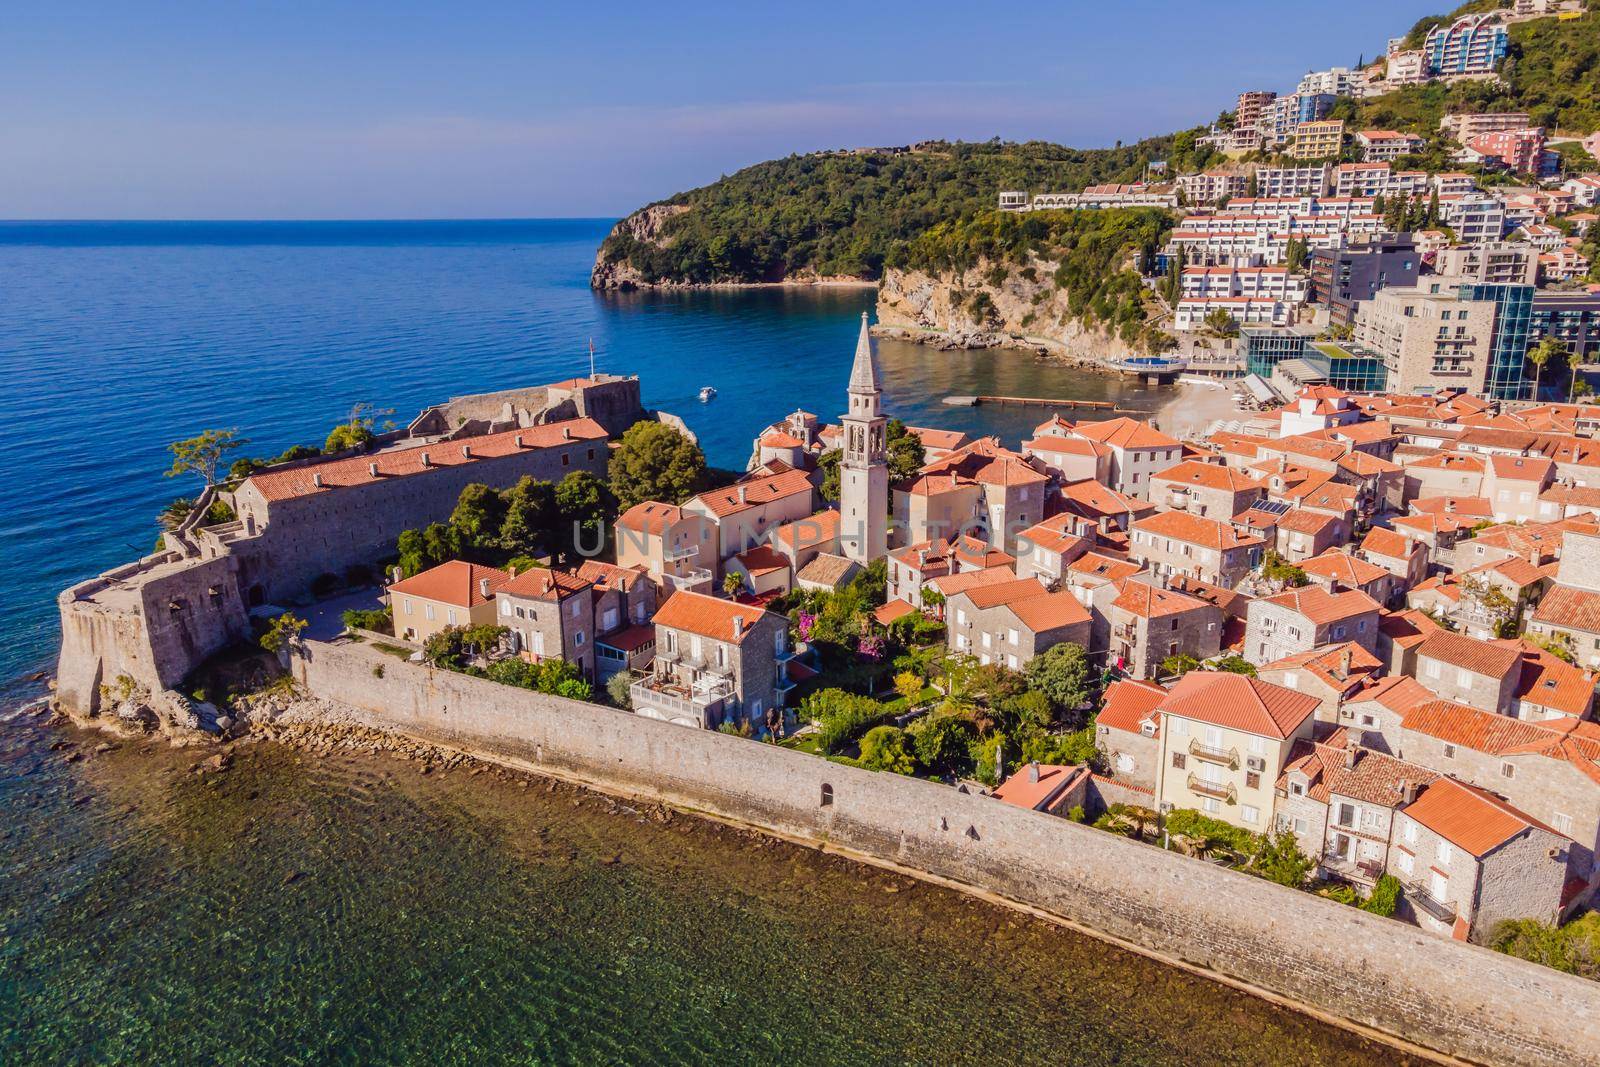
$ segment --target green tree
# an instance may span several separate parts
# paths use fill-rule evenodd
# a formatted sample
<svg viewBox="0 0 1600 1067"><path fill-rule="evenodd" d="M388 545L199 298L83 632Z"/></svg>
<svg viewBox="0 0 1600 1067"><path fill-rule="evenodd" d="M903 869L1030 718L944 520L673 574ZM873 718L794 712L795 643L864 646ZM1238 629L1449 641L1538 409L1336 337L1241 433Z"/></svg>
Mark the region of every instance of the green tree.
<svg viewBox="0 0 1600 1067"><path fill-rule="evenodd" d="M744 579L741 573L730 571L724 575L722 586L725 593L729 598L736 598L744 589Z"/></svg>
<svg viewBox="0 0 1600 1067"><path fill-rule="evenodd" d="M632 710L631 686L638 676L633 672L625 669L611 676L606 683L607 695L611 704L623 710Z"/></svg>
<svg viewBox="0 0 1600 1067"><path fill-rule="evenodd" d="M333 453L367 446L375 438L374 425L377 417L393 414L393 409L378 409L364 402L353 405L348 419L331 430L325 442L323 452Z"/></svg>
<svg viewBox="0 0 1600 1067"><path fill-rule="evenodd" d="M1254 869L1263 877L1283 885L1295 887L1302 887L1316 863L1302 852L1294 835L1287 832L1277 832L1266 837L1260 850L1253 860Z"/></svg>
<svg viewBox="0 0 1600 1067"><path fill-rule="evenodd" d="M1287 241L1285 253L1287 268L1291 272L1299 272L1306 264L1308 257L1308 248L1306 240L1295 238Z"/></svg>
<svg viewBox="0 0 1600 1067"><path fill-rule="evenodd" d="M1254 677L1257 673L1256 667L1241 656L1234 654L1216 660L1212 667L1218 671L1239 674Z"/></svg>
<svg viewBox="0 0 1600 1067"><path fill-rule="evenodd" d="M1165 657L1158 667L1158 674L1162 677L1180 677L1193 670L1199 668L1201 662L1195 657L1185 653L1180 653Z"/></svg>
<svg viewBox="0 0 1600 1067"><path fill-rule="evenodd" d="M449 521L461 544L477 548L488 547L498 544L502 525L505 517L506 506L499 492L484 484L472 483L463 488Z"/></svg>
<svg viewBox="0 0 1600 1067"><path fill-rule="evenodd" d="M1383 874L1375 884L1372 893L1362 905L1363 910L1385 917L1393 917L1397 909L1402 887L1398 879L1390 874Z"/></svg>
<svg viewBox="0 0 1600 1067"><path fill-rule="evenodd" d="M290 646L308 626L308 621L286 611L274 618L266 631L259 639L260 646L265 650L274 653Z"/></svg>
<svg viewBox="0 0 1600 1067"><path fill-rule="evenodd" d="M890 478L897 481L913 477L925 463L925 450L920 438L909 430L900 419L890 419L886 424L885 440Z"/></svg>
<svg viewBox="0 0 1600 1067"><path fill-rule="evenodd" d="M1064 641L1049 648L1029 661L1026 667L1027 684L1047 696L1070 725L1082 726L1082 708L1089 703L1095 693L1095 672L1084 647Z"/></svg>
<svg viewBox="0 0 1600 1067"><path fill-rule="evenodd" d="M398 563L403 577L409 577L445 562L459 557L461 549L460 535L454 527L434 522L423 530L405 530L397 538Z"/></svg>
<svg viewBox="0 0 1600 1067"><path fill-rule="evenodd" d="M818 491L824 500L830 502L838 502L841 496L840 465L842 454L838 448L824 451L818 458L818 469L822 476Z"/></svg>
<svg viewBox="0 0 1600 1067"><path fill-rule="evenodd" d="M225 456L249 443L234 429L208 429L193 437L171 443L168 447L174 458L166 477L173 477L190 473L198 475L207 487L217 484L218 471Z"/></svg>
<svg viewBox="0 0 1600 1067"><path fill-rule="evenodd" d="M1206 314L1204 324L1207 330L1215 336L1220 338L1235 337L1239 331L1239 327L1236 321L1225 309L1216 308Z"/></svg>
<svg viewBox="0 0 1600 1067"><path fill-rule="evenodd" d="M923 690L924 684L923 678L913 671L907 670L897 674L894 679L895 690L906 703L908 709L915 703Z"/></svg>
<svg viewBox="0 0 1600 1067"><path fill-rule="evenodd" d="M1303 568L1289 562L1275 551L1270 549L1265 553L1261 566L1261 572L1264 577L1285 587L1302 587L1309 583L1309 577Z"/></svg>
<svg viewBox="0 0 1600 1067"><path fill-rule="evenodd" d="M975 727L970 720L959 714L934 712L914 720L908 730L918 763L933 773L963 775L971 772L972 766L971 747L976 735Z"/></svg>
<svg viewBox="0 0 1600 1067"><path fill-rule="evenodd" d="M564 558L570 561L580 556L580 548L593 549L602 543L605 530L616 516L616 501L605 481L586 471L575 471L567 474L555 487L554 499L558 514L556 540Z"/></svg>
<svg viewBox="0 0 1600 1067"><path fill-rule="evenodd" d="M886 771L910 776L915 770L915 761L906 747L906 735L904 730L890 725L882 725L869 730L863 737L860 744L860 765L868 769Z"/></svg>
<svg viewBox="0 0 1600 1067"><path fill-rule="evenodd" d="M499 537L500 547L517 556L535 557L553 550L555 538L554 522L557 511L554 484L525 476L503 494L505 513Z"/></svg>
<svg viewBox="0 0 1600 1067"><path fill-rule="evenodd" d="M656 500L676 504L691 495L705 474L705 459L700 447L673 427L657 421L642 421L627 429L609 462L610 487L619 508L625 510L645 501Z"/></svg>

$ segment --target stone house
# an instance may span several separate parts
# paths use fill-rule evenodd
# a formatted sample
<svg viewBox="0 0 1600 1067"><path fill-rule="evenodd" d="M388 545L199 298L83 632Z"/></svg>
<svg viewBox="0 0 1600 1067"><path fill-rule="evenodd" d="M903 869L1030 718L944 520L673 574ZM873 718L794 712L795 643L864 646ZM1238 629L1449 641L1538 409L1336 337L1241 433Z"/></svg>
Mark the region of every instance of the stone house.
<svg viewBox="0 0 1600 1067"><path fill-rule="evenodd" d="M1122 581L1144 574L1138 564L1095 552L1089 552L1069 564L1062 585L1091 615L1091 643L1088 647L1098 651L1109 647L1110 639L1109 605L1119 595Z"/></svg>
<svg viewBox="0 0 1600 1067"><path fill-rule="evenodd" d="M1356 732L1335 729L1322 739L1298 742L1278 783L1277 828L1294 834L1304 853L1318 862L1318 876L1337 878L1368 891L1389 868L1396 813L1416 798L1421 788L1439 777L1437 772L1361 746Z"/></svg>
<svg viewBox="0 0 1600 1067"><path fill-rule="evenodd" d="M1555 465L1553 461L1541 456L1528 457L1495 455L1487 457L1487 468L1482 495L1490 501L1496 522L1545 521L1560 517L1560 509L1548 502L1541 502L1540 496L1554 480Z"/></svg>
<svg viewBox="0 0 1600 1067"><path fill-rule="evenodd" d="M1219 464L1188 460L1154 474L1150 482L1150 501L1160 507L1225 520L1249 508L1251 504L1264 497L1264 483L1241 472Z"/></svg>
<svg viewBox="0 0 1600 1067"><path fill-rule="evenodd" d="M1532 723L1438 699L1406 708L1387 743L1396 755L1496 793L1570 840L1567 877L1575 880L1566 892L1569 907L1588 898L1600 879L1600 866L1594 861L1600 841L1600 726L1571 717Z"/></svg>
<svg viewBox="0 0 1600 1067"><path fill-rule="evenodd" d="M1157 709L1168 693L1166 689L1152 682L1118 679L1105 690L1102 709L1096 718L1096 741L1115 779L1151 790L1155 789L1160 750L1160 718Z"/></svg>
<svg viewBox="0 0 1600 1067"><path fill-rule="evenodd" d="M1132 527L1129 549L1130 557L1148 567L1160 578L1184 576L1231 589L1260 562L1264 541L1253 535L1240 533L1228 522L1177 512L1162 512L1137 520Z"/></svg>
<svg viewBox="0 0 1600 1067"><path fill-rule="evenodd" d="M1358 555L1367 562L1388 571L1395 579L1393 586L1394 592L1401 594L1423 581L1428 575L1429 558L1426 546L1419 541L1409 539L1390 529L1374 528L1367 533L1358 550Z"/></svg>
<svg viewBox="0 0 1600 1067"><path fill-rule="evenodd" d="M537 566L508 578L496 591L495 622L508 628L509 649L528 661L565 660L577 665L584 678L596 678L596 632L594 582L577 574ZM618 590L609 605L614 630L628 621ZM594 570L595 576L621 584L622 580Z"/></svg>
<svg viewBox="0 0 1600 1067"><path fill-rule="evenodd" d="M1125 550L1127 542L1126 532L1135 520L1155 510L1155 505L1133 496L1121 493L1097 481L1086 480L1061 484L1057 492L1057 505L1061 512L1048 522L1060 522L1064 531L1088 538L1099 544Z"/></svg>
<svg viewBox="0 0 1600 1067"><path fill-rule="evenodd" d="M1071 425L1056 418L1036 429L1035 436L1023 442L1022 454L1043 466L1045 470L1063 482L1086 480L1105 481L1111 476L1111 450L1106 445L1077 436L1071 432Z"/></svg>
<svg viewBox="0 0 1600 1067"><path fill-rule="evenodd" d="M1178 681L1159 706L1161 758L1158 762L1156 794L1162 812L1190 808L1257 833L1269 830L1275 801L1274 790L1295 741L1312 736L1317 702L1314 697L1250 677L1226 672L1191 671Z"/></svg>
<svg viewBox="0 0 1600 1067"><path fill-rule="evenodd" d="M844 556L831 553L823 553L812 558L795 576L795 586L810 591L836 591L845 587L862 571L860 565Z"/></svg>
<svg viewBox="0 0 1600 1067"><path fill-rule="evenodd" d="M1083 806L1092 774L1086 765L1051 765L1031 762L1006 778L990 793L995 799L1027 809L1064 817L1074 806Z"/></svg>
<svg viewBox="0 0 1600 1067"><path fill-rule="evenodd" d="M1380 615L1378 655L1385 665L1385 672L1391 675L1404 675L1415 676L1416 651L1427 638L1444 629L1421 609L1407 609L1402 611L1385 611Z"/></svg>
<svg viewBox="0 0 1600 1067"><path fill-rule="evenodd" d="M1074 515L1063 513L1030 527L1019 535L1017 547L1017 571L1020 576L1037 578L1048 585L1062 582L1071 563L1089 551L1091 543L1087 536L1081 536L1074 531L1079 520Z"/></svg>
<svg viewBox="0 0 1600 1067"><path fill-rule="evenodd" d="M1345 544L1348 539L1350 527L1345 520L1323 512L1308 510L1292 510L1277 519L1274 548L1287 561L1298 563Z"/></svg>
<svg viewBox="0 0 1600 1067"><path fill-rule="evenodd" d="M1349 640L1374 653L1377 647L1380 605L1369 596L1357 590L1330 591L1314 585L1252 600L1247 611L1244 655L1250 662L1260 665L1326 645Z"/></svg>
<svg viewBox="0 0 1600 1067"><path fill-rule="evenodd" d="M771 547L785 556L793 573L797 574L815 557L823 553L840 554L841 513L837 510L827 509L804 518L773 528L769 540Z"/></svg>
<svg viewBox="0 0 1600 1067"><path fill-rule="evenodd" d="M937 461L926 464L911 482L893 492L893 515L908 542L914 543L969 535L1007 550L1013 547L1017 533L1043 519L1050 477L1034 467L1026 457L1002 447L994 437L985 437L956 450Z"/></svg>
<svg viewBox="0 0 1600 1067"><path fill-rule="evenodd" d="M1423 789L1418 799L1401 810L1389 870L1405 884L1404 898L1413 919L1425 929L1464 940L1486 938L1500 921L1526 918L1554 924L1562 913L1568 849L1558 832L1488 791L1442 776Z"/></svg>
<svg viewBox="0 0 1600 1067"><path fill-rule="evenodd" d="M1360 645L1347 641L1295 654L1259 667L1257 676L1266 681L1316 697L1319 703L1317 713L1319 721L1333 723L1339 720L1339 711L1345 700L1362 691L1383 666L1378 658Z"/></svg>
<svg viewBox="0 0 1600 1067"><path fill-rule="evenodd" d="M1562 539L1562 553L1554 585L1543 597L1529 619L1526 631L1543 639L1555 639L1565 644L1581 667L1600 668L1600 534L1571 530Z"/></svg>
<svg viewBox="0 0 1600 1067"><path fill-rule="evenodd" d="M1428 637L1417 649L1416 676L1419 681L1442 698L1500 714L1513 714L1513 702L1521 672L1521 660L1517 650L1499 643L1473 639L1461 634L1441 630Z"/></svg>
<svg viewBox="0 0 1600 1067"><path fill-rule="evenodd" d="M1027 578L968 589L948 599L946 606L947 644L952 651L975 656L981 664L997 663L1017 671L1037 654L1065 641L1088 648L1092 626L1089 613L1068 591L1051 593L1035 579Z"/></svg>
<svg viewBox="0 0 1600 1067"><path fill-rule="evenodd" d="M1331 590L1336 588L1359 589L1380 604L1386 605L1397 599L1398 591L1393 575L1385 569L1344 551L1330 550L1303 561L1299 565L1313 583Z"/></svg>
<svg viewBox="0 0 1600 1067"><path fill-rule="evenodd" d="M771 729L779 720L786 697L793 688L786 669L794 656L786 618L756 607L693 592L679 591L670 596L655 614L656 647L652 673L634 683L629 693L635 714L694 727L715 728L725 723L748 725L757 732Z"/></svg>
<svg viewBox="0 0 1600 1067"><path fill-rule="evenodd" d="M1124 416L1099 422L1079 422L1072 430L1076 436L1102 445L1110 450L1111 459L1108 485L1120 493L1148 500L1151 479L1155 474L1170 467L1182 458L1182 446L1180 442L1154 429L1145 423Z"/></svg>
<svg viewBox="0 0 1600 1067"><path fill-rule="evenodd" d="M1403 715L1414 707L1438 700L1437 696L1413 678L1404 676L1389 676L1380 678L1369 677L1354 691L1346 694L1338 712L1338 722L1362 745L1384 753L1392 752L1391 739L1395 737Z"/></svg>
<svg viewBox="0 0 1600 1067"><path fill-rule="evenodd" d="M924 606L922 596L925 585L933 580L947 575L967 573L1011 566L1020 560L971 535L948 539L939 539L921 542L890 551L887 563L887 597L892 600L902 600L920 609Z"/></svg>
<svg viewBox="0 0 1600 1067"><path fill-rule="evenodd" d="M1160 664L1168 657L1182 654L1203 660L1219 654L1222 631L1222 613L1215 605L1173 590L1160 588L1134 578L1122 581L1118 595L1110 602L1107 612L1110 634L1109 661L1136 680L1158 677Z"/></svg>
<svg viewBox="0 0 1600 1067"><path fill-rule="evenodd" d="M492 625L496 623L495 594L513 577L505 571L453 559L391 584L385 592L392 613L395 635L401 639L419 644L447 628Z"/></svg>
<svg viewBox="0 0 1600 1067"><path fill-rule="evenodd" d="M720 574L723 562L766 541L772 529L812 516L815 510L814 487L807 472L773 464L782 468L769 473L762 467L734 485L698 494L681 506L684 513L702 516L712 525L715 550L711 559L703 559L702 566L713 568Z"/></svg>
<svg viewBox="0 0 1600 1067"><path fill-rule="evenodd" d="M1404 503L1419 499L1440 497L1473 498L1481 496L1487 464L1486 457L1459 453L1442 451L1408 463L1404 466Z"/></svg>
<svg viewBox="0 0 1600 1067"><path fill-rule="evenodd" d="M659 586L668 592L683 589L710 593L715 579L717 545L715 526L705 515L688 512L675 505L648 500L634 506L619 516L614 525L617 565L627 568L642 567Z"/></svg>

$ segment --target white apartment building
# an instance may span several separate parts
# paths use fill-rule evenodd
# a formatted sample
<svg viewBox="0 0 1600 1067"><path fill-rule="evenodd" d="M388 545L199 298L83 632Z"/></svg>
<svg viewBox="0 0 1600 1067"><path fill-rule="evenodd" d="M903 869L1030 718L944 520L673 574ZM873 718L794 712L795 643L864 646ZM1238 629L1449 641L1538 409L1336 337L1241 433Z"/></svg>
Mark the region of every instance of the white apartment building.
<svg viewBox="0 0 1600 1067"><path fill-rule="evenodd" d="M1208 316L1219 310L1226 312L1237 326L1258 325L1286 326L1293 320L1293 305L1282 300L1241 296L1221 296L1180 299L1174 311L1174 329L1181 332L1205 329Z"/></svg>
<svg viewBox="0 0 1600 1067"><path fill-rule="evenodd" d="M1186 300L1215 297L1246 297L1277 300L1295 304L1304 303L1308 279L1302 274L1292 274L1285 265L1249 267L1187 267L1181 275L1181 297Z"/></svg>
<svg viewBox="0 0 1600 1067"><path fill-rule="evenodd" d="M1327 163L1282 167L1259 167L1255 173L1258 195L1264 197L1325 196L1330 188L1332 165Z"/></svg>

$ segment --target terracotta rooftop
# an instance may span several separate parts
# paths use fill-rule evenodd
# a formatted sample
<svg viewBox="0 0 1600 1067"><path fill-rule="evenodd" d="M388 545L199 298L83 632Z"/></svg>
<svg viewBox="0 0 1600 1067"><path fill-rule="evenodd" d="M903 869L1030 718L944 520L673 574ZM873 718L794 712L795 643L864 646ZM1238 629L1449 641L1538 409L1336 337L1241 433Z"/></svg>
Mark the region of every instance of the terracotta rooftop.
<svg viewBox="0 0 1600 1067"><path fill-rule="evenodd" d="M762 505L803 493L809 494L813 489L807 473L794 469L785 469L779 473L748 479L727 487L702 493L691 499L690 504L697 505L719 519Z"/></svg>
<svg viewBox="0 0 1600 1067"><path fill-rule="evenodd" d="M1068 565L1068 572L1079 575L1102 578L1113 582L1129 577L1142 569L1140 565L1091 551Z"/></svg>
<svg viewBox="0 0 1600 1067"><path fill-rule="evenodd" d="M1088 766L1032 764L1021 767L992 791L991 795L996 799L1030 810L1044 810L1078 781L1091 773Z"/></svg>
<svg viewBox="0 0 1600 1067"><path fill-rule="evenodd" d="M269 469L249 477L244 484L255 487L268 502L427 473L436 468L465 466L486 460L586 441L604 441L608 434L594 419L581 418L537 426L314 463L280 470Z"/></svg>
<svg viewBox="0 0 1600 1067"><path fill-rule="evenodd" d="M1119 594L1112 603L1113 607L1138 617L1156 618L1180 614L1213 607L1208 602L1171 590L1161 588L1130 578L1119 583Z"/></svg>
<svg viewBox="0 0 1600 1067"><path fill-rule="evenodd" d="M1303 615L1314 625L1322 625L1358 616L1369 612L1377 613L1381 606L1367 594L1359 590L1345 590L1335 593L1315 584L1301 588L1291 590L1257 601L1287 607Z"/></svg>
<svg viewBox="0 0 1600 1067"><path fill-rule="evenodd" d="M1409 676L1399 675L1376 679L1368 679L1360 690L1347 698L1347 703L1373 701L1394 712L1403 713L1412 708L1439 700L1437 695Z"/></svg>
<svg viewBox="0 0 1600 1067"><path fill-rule="evenodd" d="M1062 514L1034 525L1018 534L1019 539L1039 549L1061 553L1068 552L1086 539L1068 532L1074 524L1076 517L1070 514Z"/></svg>
<svg viewBox="0 0 1600 1067"><path fill-rule="evenodd" d="M837 588L859 568L855 562L841 555L823 552L819 554L803 566L795 577L797 581L811 582Z"/></svg>
<svg viewBox="0 0 1600 1067"><path fill-rule="evenodd" d="M943 575L925 582L926 586L944 595L947 599L967 590L989 585L1010 582L1016 580L1016 574L1012 566L1002 566L973 571L968 571Z"/></svg>
<svg viewBox="0 0 1600 1067"><path fill-rule="evenodd" d="M647 501L635 505L622 514L616 521L616 525L622 528L647 533L653 535L659 535L682 519L682 509L672 504L653 501Z"/></svg>
<svg viewBox="0 0 1600 1067"><path fill-rule="evenodd" d="M767 614L764 609L685 590L678 590L659 608L653 620L657 626L692 633L722 641L741 643L752 633L761 616Z"/></svg>
<svg viewBox="0 0 1600 1067"><path fill-rule="evenodd" d="M769 544L760 544L749 549L735 557L752 577L756 577L780 571L786 571L789 566L789 560Z"/></svg>
<svg viewBox="0 0 1600 1067"><path fill-rule="evenodd" d="M1378 527L1373 527L1362 541L1360 551L1402 561L1409 560L1417 549L1418 542L1404 537L1391 530Z"/></svg>
<svg viewBox="0 0 1600 1067"><path fill-rule="evenodd" d="M1416 801L1404 809L1405 815L1451 843L1480 858L1530 828L1556 833L1547 826L1486 791L1449 778L1439 778L1425 788Z"/></svg>
<svg viewBox="0 0 1600 1067"><path fill-rule="evenodd" d="M427 600L465 608L475 607L492 601L496 592L511 581L511 575L499 569L452 559L387 587L390 593L401 593ZM483 582L487 582L487 595L485 595ZM543 569L536 569L526 573L536 573Z"/></svg>
<svg viewBox="0 0 1600 1067"><path fill-rule="evenodd" d="M1293 510L1278 518L1278 529L1315 536L1339 521L1338 517L1324 512Z"/></svg>
<svg viewBox="0 0 1600 1067"><path fill-rule="evenodd" d="M1156 728L1152 736L1159 736L1159 717L1154 713L1167 695L1167 690L1155 683L1128 679L1117 679L1105 690L1103 707L1096 719L1097 724L1131 733L1141 733L1145 721L1152 721Z"/></svg>
<svg viewBox="0 0 1600 1067"><path fill-rule="evenodd" d="M807 548L829 543L837 537L841 522L841 513L835 510L827 509L807 517L777 526L772 532L772 539L788 548Z"/></svg>
<svg viewBox="0 0 1600 1067"><path fill-rule="evenodd" d="M1075 427L1075 432L1088 439L1101 442L1119 449L1179 448L1179 441L1151 428L1148 424L1124 416L1100 422L1080 422Z"/></svg>
<svg viewBox="0 0 1600 1067"><path fill-rule="evenodd" d="M1555 465L1552 460L1541 457L1531 457L1497 455L1490 457L1489 463L1496 479L1523 481L1530 481L1542 483L1553 474Z"/></svg>
<svg viewBox="0 0 1600 1067"><path fill-rule="evenodd" d="M1396 612L1384 611L1380 613L1380 630L1391 642L1405 649L1413 648L1421 644L1435 632L1440 632L1444 629L1424 612L1419 609L1408 609Z"/></svg>
<svg viewBox="0 0 1600 1067"><path fill-rule="evenodd" d="M1342 551L1329 550L1319 555L1303 561L1298 565L1308 574L1358 587L1390 576L1389 571Z"/></svg>
<svg viewBox="0 0 1600 1067"><path fill-rule="evenodd" d="M902 617L916 613L916 608L906 601L897 599L888 601L883 605L874 610L874 618L879 623L886 626Z"/></svg>
<svg viewBox="0 0 1600 1067"><path fill-rule="evenodd" d="M1294 654L1262 666L1259 670L1304 670L1328 685L1338 689L1360 683L1364 677L1382 669L1384 663L1356 642L1341 642Z"/></svg>
<svg viewBox="0 0 1600 1067"><path fill-rule="evenodd" d="M1417 649L1417 657L1431 659L1478 674L1494 678L1503 678L1520 669L1520 660L1517 650L1492 642L1486 642L1441 629L1427 638Z"/></svg>
<svg viewBox="0 0 1600 1067"><path fill-rule="evenodd" d="M1186 486L1192 485L1204 488L1239 493L1262 488L1263 483L1259 479L1252 478L1237 470L1220 465L1195 461L1185 461L1151 476L1153 480L1158 479Z"/></svg>
<svg viewBox="0 0 1600 1067"><path fill-rule="evenodd" d="M1527 641L1512 639L1495 643L1514 649L1519 656L1522 664L1516 695L1517 699L1566 714L1580 717L1586 715L1594 698L1595 678L1586 671Z"/></svg>
<svg viewBox="0 0 1600 1067"><path fill-rule="evenodd" d="M1131 525L1134 530L1218 550L1228 550L1258 546L1265 543L1262 538L1238 532L1228 523L1175 511L1167 511L1138 519Z"/></svg>
<svg viewBox="0 0 1600 1067"><path fill-rule="evenodd" d="M1549 590L1533 611L1532 620L1563 628L1600 634L1600 593L1557 584Z"/></svg>
<svg viewBox="0 0 1600 1067"><path fill-rule="evenodd" d="M963 592L975 609L987 609L1004 606L1009 609L1028 629L1035 634L1090 620L1088 613L1069 592L1050 593L1036 578L1024 578L969 588Z"/></svg>
<svg viewBox="0 0 1600 1067"><path fill-rule="evenodd" d="M1247 676L1227 672L1198 670L1186 673L1169 692L1160 709L1163 713L1240 731L1282 739L1289 737L1320 706L1317 698Z"/></svg>

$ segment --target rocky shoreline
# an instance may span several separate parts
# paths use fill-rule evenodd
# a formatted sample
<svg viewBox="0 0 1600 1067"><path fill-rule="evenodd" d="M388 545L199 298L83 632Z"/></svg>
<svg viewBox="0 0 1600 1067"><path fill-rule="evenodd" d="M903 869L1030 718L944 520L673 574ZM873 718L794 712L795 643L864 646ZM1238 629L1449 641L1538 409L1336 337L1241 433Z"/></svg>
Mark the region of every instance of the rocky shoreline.
<svg viewBox="0 0 1600 1067"><path fill-rule="evenodd" d="M871 334L877 338L917 344L939 351L954 351L1000 349L1036 355L1060 366L1109 374L1118 373L1103 361L1075 352L1064 343L995 331L946 331L882 324L871 327Z"/></svg>

